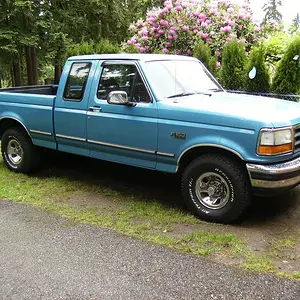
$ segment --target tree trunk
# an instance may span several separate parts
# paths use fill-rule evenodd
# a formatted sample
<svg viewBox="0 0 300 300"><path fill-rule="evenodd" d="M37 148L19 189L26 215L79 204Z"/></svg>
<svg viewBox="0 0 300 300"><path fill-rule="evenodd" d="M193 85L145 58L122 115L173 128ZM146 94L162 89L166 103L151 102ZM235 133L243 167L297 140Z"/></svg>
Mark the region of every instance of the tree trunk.
<svg viewBox="0 0 300 300"><path fill-rule="evenodd" d="M60 62L58 61L60 60L55 60L55 69L54 80L54 84L59 84L60 77L62 72L62 67Z"/></svg>
<svg viewBox="0 0 300 300"><path fill-rule="evenodd" d="M11 86L14 87L15 85L15 84L14 69L12 65L11 69L10 74L11 72Z"/></svg>
<svg viewBox="0 0 300 300"><path fill-rule="evenodd" d="M38 81L37 64L37 58L36 49L33 47L31 47L31 55L32 69L32 73L33 85L38 85L39 82Z"/></svg>
<svg viewBox="0 0 300 300"><path fill-rule="evenodd" d="M27 71L28 85L32 85L35 83L33 83L32 66L31 49L31 48L27 46L26 49L26 61Z"/></svg>
<svg viewBox="0 0 300 300"><path fill-rule="evenodd" d="M22 78L21 67L20 60L18 57L18 60L13 62L13 71L15 83L15 86L21 86L22 84Z"/></svg>

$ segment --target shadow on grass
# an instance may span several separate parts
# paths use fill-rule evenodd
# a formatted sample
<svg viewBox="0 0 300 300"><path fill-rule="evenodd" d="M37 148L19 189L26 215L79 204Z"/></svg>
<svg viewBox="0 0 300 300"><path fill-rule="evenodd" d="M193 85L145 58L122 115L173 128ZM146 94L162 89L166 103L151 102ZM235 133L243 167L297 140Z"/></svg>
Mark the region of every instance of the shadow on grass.
<svg viewBox="0 0 300 300"><path fill-rule="evenodd" d="M126 195L131 195L138 199L142 199L146 201L155 201L163 205L186 210L181 198L180 185L180 178L175 175L162 173L93 159L57 152L46 152L44 156L39 168L33 175L39 177L63 177L72 180L81 181L92 186L101 185L102 187L109 188ZM272 222L281 218L288 218L291 225L295 222L298 224L300 216L300 203L299 186L298 189L284 193L283 195L267 198L254 197L253 202L250 208L239 225L247 227Z"/></svg>

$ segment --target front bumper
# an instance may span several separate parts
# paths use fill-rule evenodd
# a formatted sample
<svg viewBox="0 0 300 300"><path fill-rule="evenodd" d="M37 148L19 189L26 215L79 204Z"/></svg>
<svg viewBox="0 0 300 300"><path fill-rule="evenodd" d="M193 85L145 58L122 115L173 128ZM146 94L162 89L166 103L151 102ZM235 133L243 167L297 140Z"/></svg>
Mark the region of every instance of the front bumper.
<svg viewBox="0 0 300 300"><path fill-rule="evenodd" d="M266 165L246 164L247 168L253 188L257 189L256 188L270 191L275 190L279 190L291 188L297 186L300 182L300 156L294 160L282 163L274 164L270 165Z"/></svg>

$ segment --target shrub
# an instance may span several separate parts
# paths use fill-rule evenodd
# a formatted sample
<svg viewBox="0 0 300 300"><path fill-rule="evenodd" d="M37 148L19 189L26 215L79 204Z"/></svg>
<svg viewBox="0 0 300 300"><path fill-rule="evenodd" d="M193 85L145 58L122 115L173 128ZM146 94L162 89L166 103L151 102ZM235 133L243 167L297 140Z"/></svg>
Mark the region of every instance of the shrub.
<svg viewBox="0 0 300 300"><path fill-rule="evenodd" d="M212 74L215 75L217 74L217 58L214 56L212 56L211 50L209 46L202 41L198 42L200 43L197 43L195 47L194 46L193 56L201 61Z"/></svg>
<svg viewBox="0 0 300 300"><path fill-rule="evenodd" d="M103 39L96 43L92 41L88 42L89 41L81 41L81 43L73 44L67 49L67 56L80 55L91 54L98 53L96 54L109 53L119 53L120 49L118 45L111 42L109 40Z"/></svg>
<svg viewBox="0 0 300 300"><path fill-rule="evenodd" d="M198 1L194 0L166 0L162 8L155 7L148 12L146 20L140 20L130 25L129 29L132 35L130 39L123 45L124 49L133 45L140 52L152 52L159 49L165 53L192 55L193 51L195 45L202 41L208 44L213 54L220 55L221 51L225 44L236 38L244 43L248 48L258 37L260 28L255 25L252 20L252 13L247 3L240 5L232 3L228 0L209 1L209 0Z"/></svg>
<svg viewBox="0 0 300 300"><path fill-rule="evenodd" d="M291 43L289 44L285 53L278 65L272 85L272 90L276 93L290 94L289 93L295 94L300 93L300 35L293 39Z"/></svg>
<svg viewBox="0 0 300 300"><path fill-rule="evenodd" d="M256 70L256 76L252 79L250 79L248 75L246 78L246 90L252 92L268 92L270 89L270 78L268 70L265 63L265 52L263 47L261 44L261 46L253 48L253 49L250 54L249 62L247 70L248 74L255 66Z"/></svg>
<svg viewBox="0 0 300 300"><path fill-rule="evenodd" d="M221 83L226 89L235 90L243 90L245 87L246 72L247 58L244 45L236 40L233 40L224 48L222 58L222 65L220 73L220 79Z"/></svg>

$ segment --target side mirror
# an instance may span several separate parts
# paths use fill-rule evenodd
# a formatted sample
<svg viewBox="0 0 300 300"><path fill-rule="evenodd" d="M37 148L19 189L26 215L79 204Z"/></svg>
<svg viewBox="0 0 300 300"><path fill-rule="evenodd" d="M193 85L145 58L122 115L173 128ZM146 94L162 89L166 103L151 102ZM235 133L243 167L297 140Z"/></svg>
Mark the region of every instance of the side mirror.
<svg viewBox="0 0 300 300"><path fill-rule="evenodd" d="M108 94L107 101L109 104L120 105L131 106L135 106L136 104L131 102L128 100L128 96L126 92L122 91L113 91Z"/></svg>

